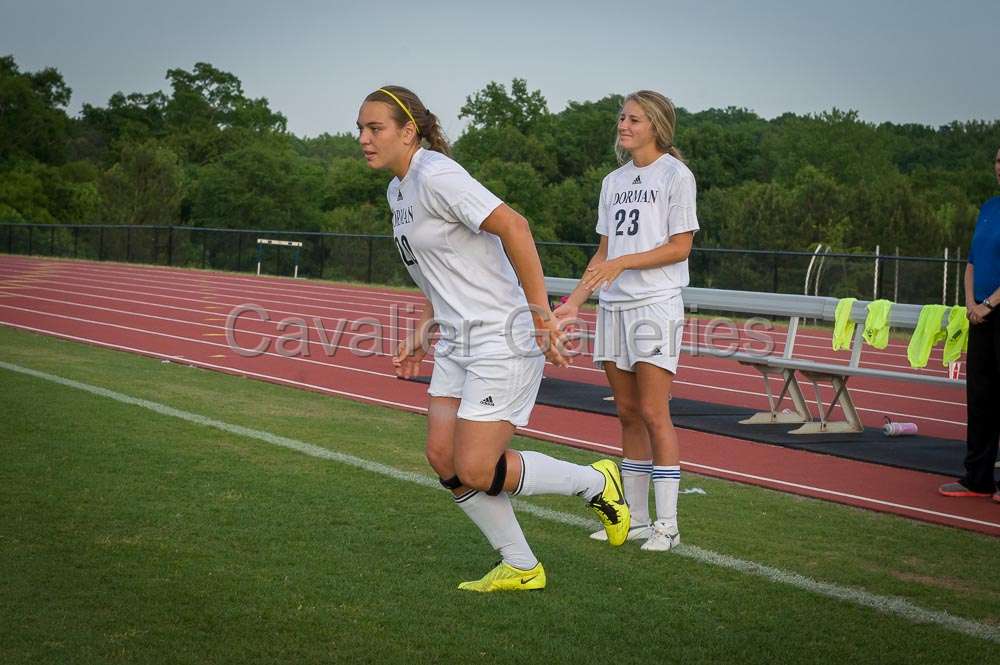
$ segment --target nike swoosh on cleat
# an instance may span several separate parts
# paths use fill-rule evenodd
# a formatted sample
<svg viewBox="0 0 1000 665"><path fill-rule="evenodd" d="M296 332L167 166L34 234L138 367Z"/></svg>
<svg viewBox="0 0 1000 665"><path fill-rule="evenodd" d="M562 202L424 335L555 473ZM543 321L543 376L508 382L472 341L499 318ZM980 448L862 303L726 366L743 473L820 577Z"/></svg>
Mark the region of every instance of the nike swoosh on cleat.
<svg viewBox="0 0 1000 665"><path fill-rule="evenodd" d="M536 575L533 576L529 578L521 578L520 582L522 585L526 584L531 581L538 577L537 573Z"/></svg>
<svg viewBox="0 0 1000 665"><path fill-rule="evenodd" d="M624 503L624 494L621 487L617 481L614 474L608 472L607 479L611 481L616 490L618 494L617 503Z"/></svg>

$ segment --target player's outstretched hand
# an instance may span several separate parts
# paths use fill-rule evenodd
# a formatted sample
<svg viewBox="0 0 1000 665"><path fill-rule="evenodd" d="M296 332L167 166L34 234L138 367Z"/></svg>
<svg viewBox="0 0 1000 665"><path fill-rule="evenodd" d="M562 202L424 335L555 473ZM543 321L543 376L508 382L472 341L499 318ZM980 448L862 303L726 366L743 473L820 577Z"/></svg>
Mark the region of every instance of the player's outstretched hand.
<svg viewBox="0 0 1000 665"><path fill-rule="evenodd" d="M591 291L595 291L606 286L610 286L621 273L624 269L624 265L620 259L613 259L607 261L597 262L590 265L586 270L582 277L582 281L585 287Z"/></svg>
<svg viewBox="0 0 1000 665"><path fill-rule="evenodd" d="M538 344L544 353L547 360L556 366L563 367L572 364L572 359L566 354L565 343L565 333L560 327L559 322L551 312L544 316L534 316L534 322Z"/></svg>
<svg viewBox="0 0 1000 665"><path fill-rule="evenodd" d="M564 349L571 351L577 350L579 339L576 333L579 322L579 307L568 302L564 302L552 312L556 320L559 329L563 334L562 342Z"/></svg>
<svg viewBox="0 0 1000 665"><path fill-rule="evenodd" d="M421 361L426 355L426 351L422 343L413 336L410 336L399 343L396 354L392 359L393 367L398 378L410 379L419 375Z"/></svg>

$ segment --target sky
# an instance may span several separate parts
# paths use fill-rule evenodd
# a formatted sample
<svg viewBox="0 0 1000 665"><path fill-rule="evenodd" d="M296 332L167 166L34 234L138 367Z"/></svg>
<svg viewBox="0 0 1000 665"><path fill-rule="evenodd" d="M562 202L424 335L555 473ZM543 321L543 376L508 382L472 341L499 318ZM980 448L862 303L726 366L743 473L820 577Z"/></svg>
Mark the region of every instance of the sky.
<svg viewBox="0 0 1000 665"><path fill-rule="evenodd" d="M785 112L816 113L834 108L857 110L865 121L943 125L955 120L1000 119L1000 38L1000 0L958 0L948 3L921 0L677 1L480 1L265 0L159 0L0 0L0 55L13 55L22 72L56 67L74 92L69 110L74 115L85 103L104 106L111 94L167 90L166 70L207 62L239 77L248 97L262 97L287 117L289 130L300 136L353 131L359 104L365 95L383 84L402 84L417 92L454 140L465 125L457 116L465 98L490 82L526 78L530 90L540 89L553 113L565 108L568 101L584 101L643 88L659 90L690 111L731 106L748 108L769 119Z"/></svg>

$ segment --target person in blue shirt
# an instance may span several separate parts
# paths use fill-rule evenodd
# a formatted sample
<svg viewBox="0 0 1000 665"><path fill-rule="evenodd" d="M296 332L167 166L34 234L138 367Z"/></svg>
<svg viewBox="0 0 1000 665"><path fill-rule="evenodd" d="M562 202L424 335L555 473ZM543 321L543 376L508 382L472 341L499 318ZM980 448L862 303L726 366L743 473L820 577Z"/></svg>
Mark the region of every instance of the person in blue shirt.
<svg viewBox="0 0 1000 665"><path fill-rule="evenodd" d="M966 474L956 482L943 485L938 489L942 495L957 497L992 497L993 501L1000 503L1000 490L995 481L994 472L1000 439L1000 316L997 312L1000 307L1000 195L985 202L981 208L974 232L965 273L965 286L967 315L970 322L967 362L967 450L965 461ZM994 161L995 174L1000 185L1000 149Z"/></svg>

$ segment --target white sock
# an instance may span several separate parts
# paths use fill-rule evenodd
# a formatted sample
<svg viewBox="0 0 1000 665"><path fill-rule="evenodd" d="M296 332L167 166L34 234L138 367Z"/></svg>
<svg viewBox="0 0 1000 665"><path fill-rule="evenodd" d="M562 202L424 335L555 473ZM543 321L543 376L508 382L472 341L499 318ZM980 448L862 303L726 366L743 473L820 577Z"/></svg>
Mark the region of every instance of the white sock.
<svg viewBox="0 0 1000 665"><path fill-rule="evenodd" d="M605 483L604 475L592 467L559 460L534 451L519 451L522 459L522 476L518 487L512 494L526 496L546 494L569 495L581 496L589 500L603 491Z"/></svg>
<svg viewBox="0 0 1000 665"><path fill-rule="evenodd" d="M677 526L677 502L680 479L680 466L653 466L652 479L654 490L657 521L662 521L673 526Z"/></svg>
<svg viewBox="0 0 1000 665"><path fill-rule="evenodd" d="M486 537L492 547L499 552L504 562L511 566L523 570L529 570L537 565L538 561L527 542L513 511L508 493L502 493L496 496L490 496L483 492L471 490L459 496L454 496L454 501L469 517Z"/></svg>
<svg viewBox="0 0 1000 665"><path fill-rule="evenodd" d="M621 471L624 495L631 511L631 523L633 527L644 526L650 524L649 507L649 488L653 467L652 460L636 460L625 458L621 464Z"/></svg>

